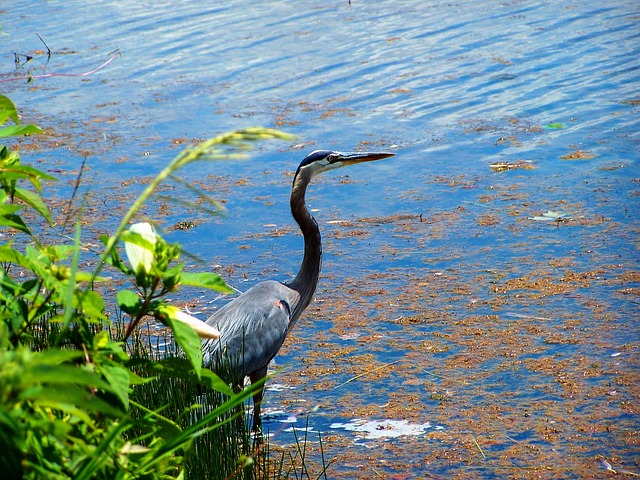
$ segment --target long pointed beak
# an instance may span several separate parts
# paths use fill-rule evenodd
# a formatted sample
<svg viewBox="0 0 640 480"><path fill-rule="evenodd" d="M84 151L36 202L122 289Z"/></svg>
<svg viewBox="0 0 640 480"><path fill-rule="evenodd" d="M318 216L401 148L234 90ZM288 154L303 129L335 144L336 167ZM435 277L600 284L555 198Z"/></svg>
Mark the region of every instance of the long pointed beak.
<svg viewBox="0 0 640 480"><path fill-rule="evenodd" d="M346 153L341 153L339 157L335 161L340 163L344 165L350 165L369 161L373 161L391 157L395 155L395 153L385 152L348 152Z"/></svg>

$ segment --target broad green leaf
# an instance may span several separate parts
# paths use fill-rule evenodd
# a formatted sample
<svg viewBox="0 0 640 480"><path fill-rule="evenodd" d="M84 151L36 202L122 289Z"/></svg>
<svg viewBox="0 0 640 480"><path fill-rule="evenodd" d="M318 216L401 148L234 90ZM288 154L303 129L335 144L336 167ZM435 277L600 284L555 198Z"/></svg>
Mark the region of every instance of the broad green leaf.
<svg viewBox="0 0 640 480"><path fill-rule="evenodd" d="M60 386L38 386L28 390L26 395L23 395L22 399L27 400L42 408L43 407L59 409L77 417L86 425L92 426L94 422L90 416L90 412L73 404L73 399L69 396L65 396L64 400L60 402ZM66 386L61 389L65 390Z"/></svg>
<svg viewBox="0 0 640 480"><path fill-rule="evenodd" d="M0 204L0 215L14 214L16 212L24 208L22 205L10 204Z"/></svg>
<svg viewBox="0 0 640 480"><path fill-rule="evenodd" d="M166 316L162 316L162 320L167 322L173 331L176 343L180 346L186 355L197 377L200 378L202 367L202 350L200 338L196 332L190 326L179 321L174 321Z"/></svg>
<svg viewBox="0 0 640 480"><path fill-rule="evenodd" d="M141 298L135 293L129 290L122 290L117 293L117 300L118 306L121 310L130 315L135 315L139 312L141 305Z"/></svg>
<svg viewBox="0 0 640 480"><path fill-rule="evenodd" d="M51 264L50 257L39 248L31 244L30 244L25 247L25 256L29 259L33 261L41 263L47 266Z"/></svg>
<svg viewBox="0 0 640 480"><path fill-rule="evenodd" d="M164 272L163 278L163 282L164 288L170 291L174 290L175 288L180 282L182 274L181 270L183 269L181 264L173 267Z"/></svg>
<svg viewBox="0 0 640 480"><path fill-rule="evenodd" d="M10 263L24 267L30 270L31 266L31 262L19 252L7 245L0 245L0 262L5 263Z"/></svg>
<svg viewBox="0 0 640 480"><path fill-rule="evenodd" d="M193 380L194 373L189 360L182 357L168 357L155 361L150 361L144 364L145 371L154 374L162 374L177 378L188 379Z"/></svg>
<svg viewBox="0 0 640 480"><path fill-rule="evenodd" d="M138 385L140 385L151 382L156 380L157 378L156 376L148 377L143 377L130 370L128 370L129 378L129 384L133 386Z"/></svg>
<svg viewBox="0 0 640 480"><path fill-rule="evenodd" d="M180 284L209 289L224 293L233 293L233 290L228 286L226 284L222 278L217 274L209 272L193 273L183 272L181 275Z"/></svg>
<svg viewBox="0 0 640 480"><path fill-rule="evenodd" d="M4 166L4 167L9 166L16 164L19 164L20 157L18 153L10 149L6 146L0 146L0 164Z"/></svg>
<svg viewBox="0 0 640 480"><path fill-rule="evenodd" d="M0 95L0 124L3 124L7 118L11 118L16 124L20 124L18 113L16 108L12 101L7 97L3 95Z"/></svg>
<svg viewBox="0 0 640 480"><path fill-rule="evenodd" d="M0 172L2 175L3 179L10 180L28 179L39 193L42 191L40 180L53 181L58 181L55 177L51 176L40 170L28 165L23 165L19 163L19 158L10 164L0 165Z"/></svg>
<svg viewBox="0 0 640 480"><path fill-rule="evenodd" d="M0 138L23 135L40 133L43 131L38 127L29 123L29 125L17 125L0 128Z"/></svg>
<svg viewBox="0 0 640 480"><path fill-rule="evenodd" d="M19 440L19 435L17 434L21 429L20 423L16 421L16 419L9 414L4 408L0 408L0 436L3 436L3 442L0 442L0 445L10 445ZM13 434L11 440L6 436L9 431Z"/></svg>
<svg viewBox="0 0 640 480"><path fill-rule="evenodd" d="M116 360L120 362L128 362L130 359L129 355L124 351L122 342L111 341L108 331L102 331L94 337L94 349L98 350L102 350L104 355L108 355L110 360Z"/></svg>
<svg viewBox="0 0 640 480"><path fill-rule="evenodd" d="M86 320L92 321L105 320L108 318L104 315L105 305L101 296L97 292L90 290L79 292L73 298L73 307L78 310L80 310L90 317L92 317Z"/></svg>
<svg viewBox="0 0 640 480"><path fill-rule="evenodd" d="M100 367L101 372L109 383L113 391L120 400L125 409L129 409L129 373L128 369L114 363L115 364L102 364Z"/></svg>
<svg viewBox="0 0 640 480"><path fill-rule="evenodd" d="M32 361L40 365L59 365L68 362L73 362L83 357L83 352L70 350L51 349L34 355L31 357Z"/></svg>
<svg viewBox="0 0 640 480"><path fill-rule="evenodd" d="M5 269L0 269L0 286L3 290L2 295L10 295L17 296L22 294L23 290L22 285L14 281L4 270ZM0 262L6 262L6 260L0 254ZM12 303L4 299L2 303ZM0 246L0 252L3 250Z"/></svg>
<svg viewBox="0 0 640 480"><path fill-rule="evenodd" d="M50 246L44 246L40 248L40 252L45 255L54 262L65 259L69 258L74 252L76 247L73 245L52 245Z"/></svg>
<svg viewBox="0 0 640 480"><path fill-rule="evenodd" d="M24 386L45 384L72 385L79 385L85 387L89 387L98 388L109 392L113 392L112 387L97 374L77 366L64 364L54 365L43 364L38 362L32 362L32 364L24 373L21 379Z"/></svg>
<svg viewBox="0 0 640 480"><path fill-rule="evenodd" d="M98 412L117 417L121 417L126 411L120 409L99 397L90 393L87 389L79 387L75 385L59 385L46 385L28 389L22 392L21 397L24 400L29 400L40 405L63 410L80 417L85 413L84 421L90 425L93 421L85 414L92 412Z"/></svg>
<svg viewBox="0 0 640 480"><path fill-rule="evenodd" d="M23 232L29 235L33 235L30 230L23 221L20 216L16 215L8 214L0 215L0 226L10 227Z"/></svg>
<svg viewBox="0 0 640 480"><path fill-rule="evenodd" d="M19 188L15 188L14 193L13 191L14 196L20 199L29 205L35 210L51 225L53 224L48 208L40 196L35 193L25 189Z"/></svg>
<svg viewBox="0 0 640 480"><path fill-rule="evenodd" d="M101 331L96 334L93 338L93 350L99 350L107 348L110 342L109 333L106 331Z"/></svg>
<svg viewBox="0 0 640 480"><path fill-rule="evenodd" d="M233 390L229 386L227 383L222 380L219 376L209 369L203 368L201 372L201 382L205 384L214 390L230 396L234 394Z"/></svg>

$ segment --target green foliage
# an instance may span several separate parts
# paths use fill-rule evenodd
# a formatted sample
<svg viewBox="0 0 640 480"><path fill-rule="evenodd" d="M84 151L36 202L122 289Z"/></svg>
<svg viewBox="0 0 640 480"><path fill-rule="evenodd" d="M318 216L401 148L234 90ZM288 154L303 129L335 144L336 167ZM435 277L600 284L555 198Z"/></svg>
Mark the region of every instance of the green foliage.
<svg viewBox="0 0 640 480"><path fill-rule="evenodd" d="M207 471L206 476L255 478L254 462L245 460L254 454L244 418L244 403L253 393L252 387L236 393L212 371L203 367L200 335L211 336L218 332L166 302L166 296L183 286L230 292L221 278L211 272L193 273L182 272L180 245L167 243L149 224L138 224L126 229L136 213L161 182L172 177L176 170L194 161L234 158L249 147L247 142L267 138L287 138L277 131L262 129L250 129L215 137L183 152L154 180L127 213L112 236L103 236L104 250L92 271L81 271L82 240L78 224L71 244L43 245L20 215L26 207L46 224L52 225L51 215L42 196L42 183L56 180L45 173L21 163L18 153L0 145L0 234L15 240L0 245L0 420L0 468L3 478L51 479L77 479L184 478L185 471L196 472L194 459L215 452L227 467L220 469L220 462ZM140 346L139 321L152 317L168 326L178 347L171 356L154 356ZM105 266L128 280L131 286L118 292L114 301L126 322L111 323L106 301L95 287L108 281L99 274ZM7 97L0 95L0 127L10 120L14 124L0 128L0 138L41 132L35 125L21 125L16 108ZM118 246L123 242L129 262L121 259Z"/></svg>
<svg viewBox="0 0 640 480"><path fill-rule="evenodd" d="M0 227L4 226L14 228L28 234L30 233L26 225L16 213L21 209L21 205L12 204L13 200L17 198L32 208L51 224L51 218L47 208L41 197L41 180L53 181L54 178L35 168L21 164L19 155L5 146L0 146ZM13 136L41 133L39 128L34 125L21 125L16 108L9 98L0 95L0 125L4 125L8 120L12 120L16 125L0 127L0 139ZM36 192L21 187L16 184L22 180L27 180L35 188Z"/></svg>
<svg viewBox="0 0 640 480"><path fill-rule="evenodd" d="M97 453L96 446L89 440L102 438L106 427L116 428L119 422L127 413L123 401L115 401L118 394L129 388L107 381L95 364L82 364L82 352L53 349L43 352L34 352L23 346L16 349L0 351L0 383L2 395L0 399L0 454L4 473L11 472L6 478L19 478L24 475L33 478L70 478ZM112 450L120 446L114 442L109 445L110 452L103 460L102 468L115 470L119 467L113 463L119 456Z"/></svg>

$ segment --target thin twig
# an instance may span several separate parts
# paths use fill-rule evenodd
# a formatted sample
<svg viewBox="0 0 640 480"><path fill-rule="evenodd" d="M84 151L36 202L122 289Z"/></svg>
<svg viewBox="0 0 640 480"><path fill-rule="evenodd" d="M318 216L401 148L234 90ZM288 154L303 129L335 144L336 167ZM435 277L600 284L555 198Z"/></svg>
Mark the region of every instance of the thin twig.
<svg viewBox="0 0 640 480"><path fill-rule="evenodd" d="M444 379L444 377L440 375L435 374L423 368L420 368L420 370L429 375L435 377L435 378Z"/></svg>
<svg viewBox="0 0 640 480"><path fill-rule="evenodd" d="M65 230L71 215L74 200L81 182L82 175L86 164L87 157L85 156L83 159L78 176L77 176L73 191L67 207L67 214L63 223L62 229L63 234Z"/></svg>
<svg viewBox="0 0 640 480"><path fill-rule="evenodd" d="M471 437L473 441L477 447L481 454L484 459L486 459L487 458L483 450L479 444L476 439L472 434Z"/></svg>
<svg viewBox="0 0 640 480"><path fill-rule="evenodd" d="M636 477L639 477L640 475L634 472L627 470L614 468L606 459L602 458L600 458L600 462L607 471L611 471L613 473L617 475L619 474L623 474Z"/></svg>
<svg viewBox="0 0 640 480"><path fill-rule="evenodd" d="M332 389L336 389L349 383L360 378L370 374L378 370L389 366L397 363L401 361L401 359L394 361L377 367L369 371L360 374L355 376L340 384Z"/></svg>
<svg viewBox="0 0 640 480"><path fill-rule="evenodd" d="M53 53L47 44L40 35L36 32L36 34L42 43L43 43L47 50L49 58L52 54Z"/></svg>
<svg viewBox="0 0 640 480"><path fill-rule="evenodd" d="M111 57L105 62L96 68L90 71L82 73L77 74L73 73L50 73L38 75L26 75L4 79L0 79L0 83L12 81L23 80L27 80L43 78L52 77L83 77L91 75L106 67L110 63L121 54L119 50L113 51L118 54Z"/></svg>

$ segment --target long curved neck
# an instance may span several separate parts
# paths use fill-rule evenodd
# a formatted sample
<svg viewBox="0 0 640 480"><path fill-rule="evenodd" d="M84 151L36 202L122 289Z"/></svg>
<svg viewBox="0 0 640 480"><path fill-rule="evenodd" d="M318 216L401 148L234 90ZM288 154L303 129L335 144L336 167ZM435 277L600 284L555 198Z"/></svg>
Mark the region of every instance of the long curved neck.
<svg viewBox="0 0 640 480"><path fill-rule="evenodd" d="M294 305L291 317L291 326L297 321L301 314L311 301L317 286L320 274L322 250L320 231L315 220L311 215L306 206L305 193L312 176L308 170L298 170L294 178L290 201L292 215L301 229L304 239L304 257L300 268L296 276L287 286L298 292L300 296L298 303Z"/></svg>

